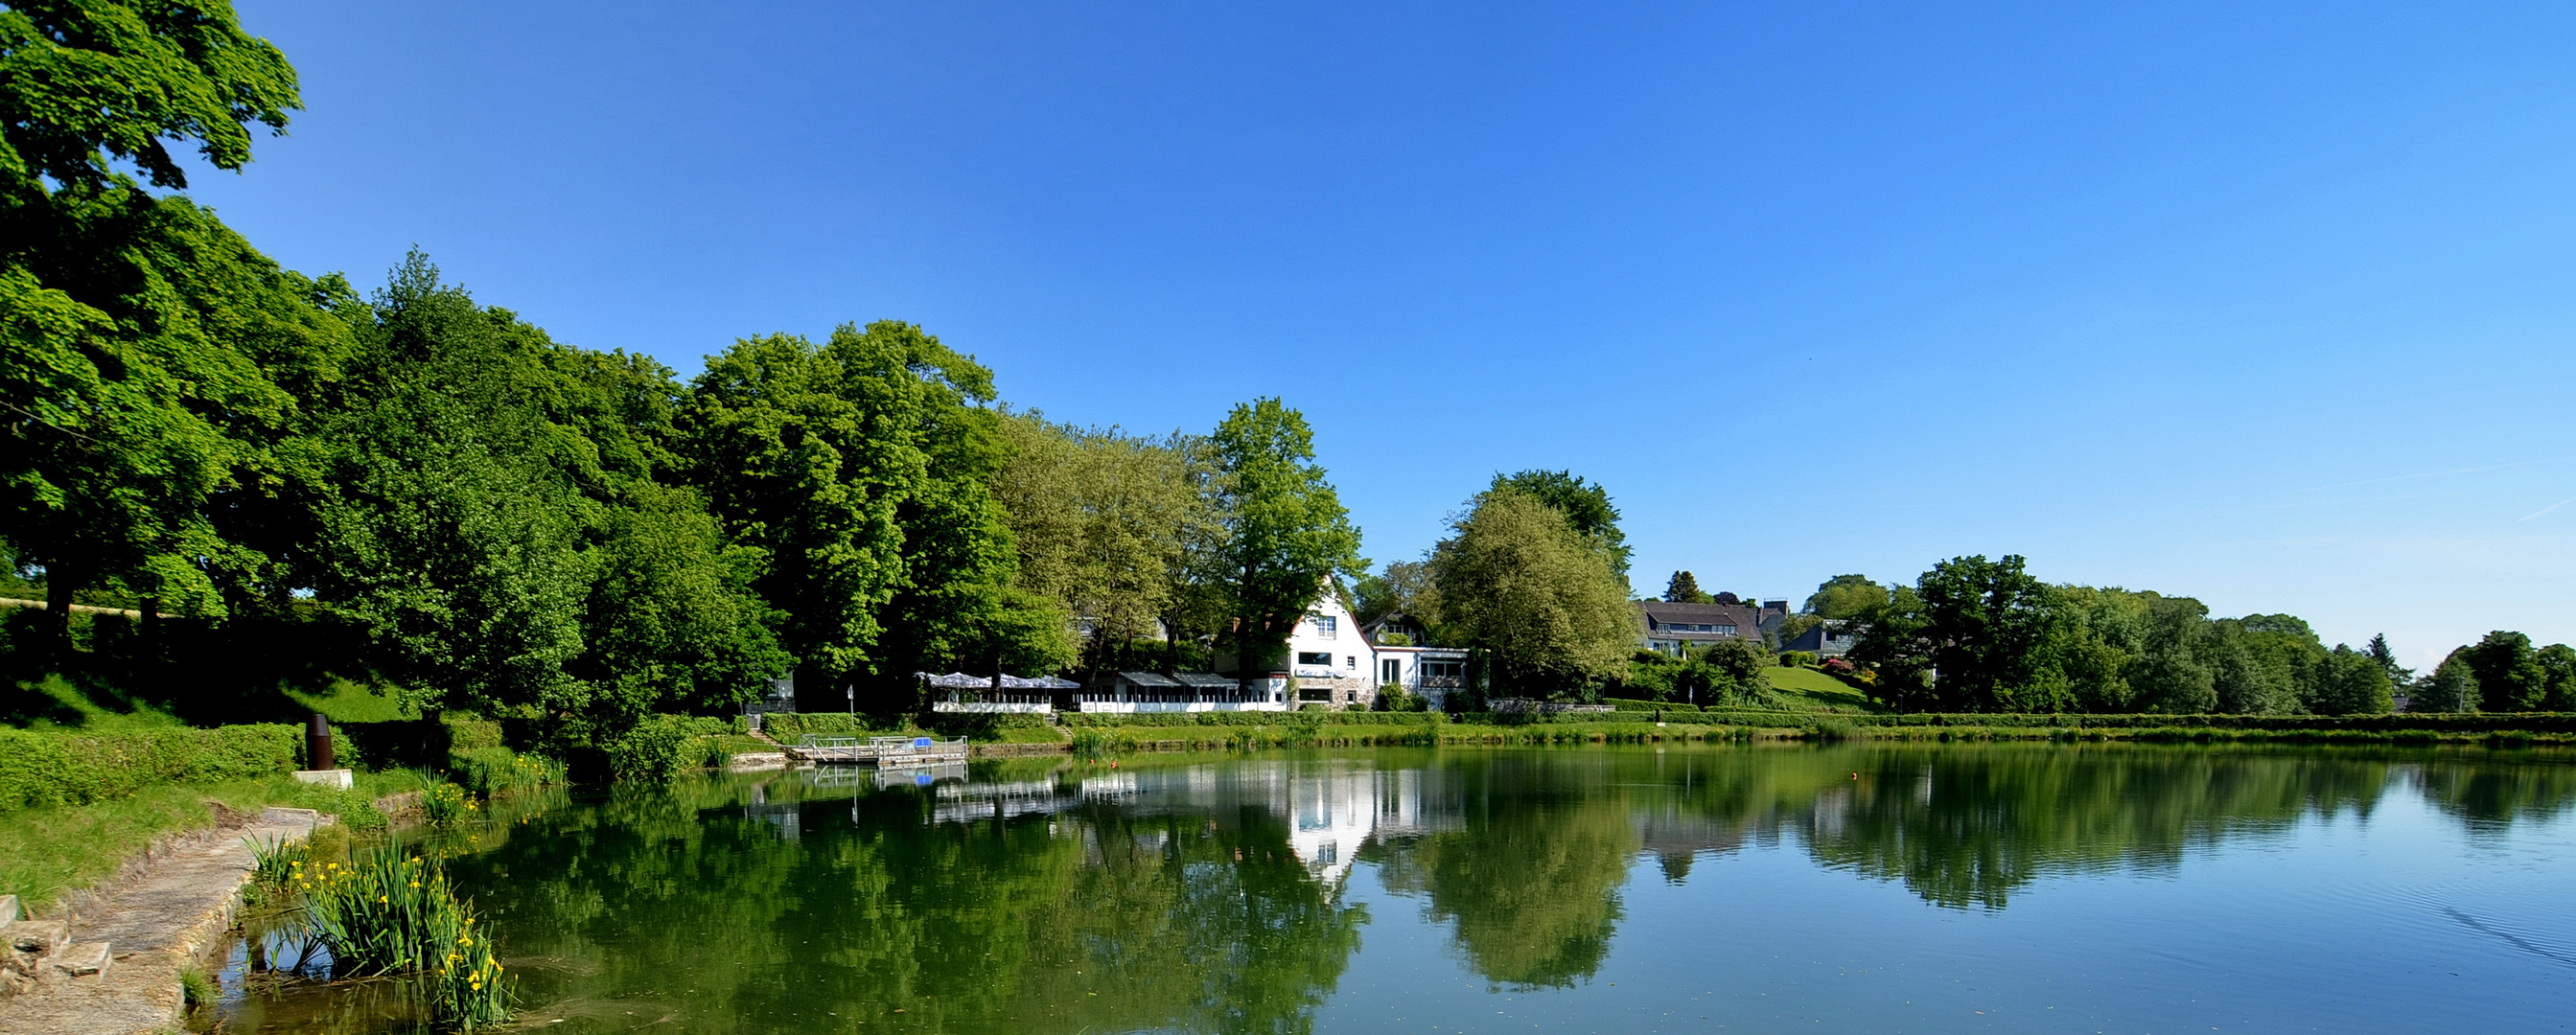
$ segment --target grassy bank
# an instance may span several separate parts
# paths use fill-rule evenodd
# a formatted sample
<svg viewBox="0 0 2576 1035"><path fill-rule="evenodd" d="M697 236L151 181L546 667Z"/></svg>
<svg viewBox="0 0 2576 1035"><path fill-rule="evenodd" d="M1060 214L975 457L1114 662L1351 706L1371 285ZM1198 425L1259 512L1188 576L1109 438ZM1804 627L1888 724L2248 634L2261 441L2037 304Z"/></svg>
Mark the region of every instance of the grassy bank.
<svg viewBox="0 0 2576 1035"><path fill-rule="evenodd" d="M360 774L355 789L346 792L299 783L285 775L195 783L160 783L141 787L118 797L79 804L48 805L0 814L7 835L0 837L0 890L18 893L31 909L47 909L69 892L109 878L156 839L216 824L217 808L250 815L270 806L308 808L339 815L355 829L382 828L386 822L371 803L379 797L422 789L432 778L412 770Z"/></svg>

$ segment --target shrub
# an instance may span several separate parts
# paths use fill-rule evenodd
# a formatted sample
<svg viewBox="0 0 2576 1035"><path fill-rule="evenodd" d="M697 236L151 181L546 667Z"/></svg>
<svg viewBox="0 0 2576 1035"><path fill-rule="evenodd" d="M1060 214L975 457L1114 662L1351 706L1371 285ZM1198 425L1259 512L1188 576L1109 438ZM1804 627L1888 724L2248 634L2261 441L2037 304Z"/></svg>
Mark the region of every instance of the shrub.
<svg viewBox="0 0 2576 1035"><path fill-rule="evenodd" d="M1780 664L1785 667L1796 668L1816 668L1819 663L1819 656L1814 652L1793 650L1783 653L1780 657Z"/></svg>
<svg viewBox="0 0 2576 1035"><path fill-rule="evenodd" d="M47 805L74 805L128 795L147 785L177 782L206 782L266 776L292 771L297 766L302 730L290 724L261 724L201 729L173 728L102 734L0 730L0 812Z"/></svg>
<svg viewBox="0 0 2576 1035"><path fill-rule="evenodd" d="M1427 699L1406 690L1399 684L1389 683L1378 689L1375 701L1375 709L1379 711L1400 713L1425 712L1428 708Z"/></svg>
<svg viewBox="0 0 2576 1035"><path fill-rule="evenodd" d="M606 747L609 767L616 779L668 779L678 773L685 763L698 760L683 753L696 733L697 724L718 722L682 716L657 715L645 720Z"/></svg>

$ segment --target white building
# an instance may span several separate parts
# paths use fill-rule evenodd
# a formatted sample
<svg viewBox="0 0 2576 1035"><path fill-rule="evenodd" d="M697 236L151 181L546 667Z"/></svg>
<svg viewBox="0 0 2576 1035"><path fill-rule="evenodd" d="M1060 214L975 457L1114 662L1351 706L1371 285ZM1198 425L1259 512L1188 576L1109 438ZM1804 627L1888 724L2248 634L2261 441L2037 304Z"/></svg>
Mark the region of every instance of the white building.
<svg viewBox="0 0 2576 1035"><path fill-rule="evenodd" d="M1349 609L1337 587L1330 587L1291 632L1285 652L1260 670L1255 683L1284 689L1293 678L1295 704L1320 703L1336 708L1363 709L1373 708L1379 687L1392 683L1426 698L1439 708L1449 691L1464 687L1465 650L1415 646L1419 636L1395 637L1385 621L1364 630ZM1232 655L1219 655L1217 667L1222 671L1232 667ZM1402 644L1379 643L1380 638L1409 640Z"/></svg>

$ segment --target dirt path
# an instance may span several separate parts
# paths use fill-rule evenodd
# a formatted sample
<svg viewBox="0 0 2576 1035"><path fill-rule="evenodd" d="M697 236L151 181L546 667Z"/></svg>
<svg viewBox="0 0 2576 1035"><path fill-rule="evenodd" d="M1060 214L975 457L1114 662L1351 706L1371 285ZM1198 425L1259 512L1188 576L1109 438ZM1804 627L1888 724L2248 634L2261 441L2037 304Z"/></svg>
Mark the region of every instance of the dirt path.
<svg viewBox="0 0 2576 1035"><path fill-rule="evenodd" d="M254 818L202 832L160 850L131 873L82 897L70 910L73 942L108 942L113 962L99 975L75 977L50 972L35 988L0 1002L0 1031L13 1035L124 1035L173 1029L183 1008L179 968L202 962L210 973L215 967L201 959L231 925L239 891L254 870L253 854L245 840L303 839L321 819L311 810L270 808Z"/></svg>

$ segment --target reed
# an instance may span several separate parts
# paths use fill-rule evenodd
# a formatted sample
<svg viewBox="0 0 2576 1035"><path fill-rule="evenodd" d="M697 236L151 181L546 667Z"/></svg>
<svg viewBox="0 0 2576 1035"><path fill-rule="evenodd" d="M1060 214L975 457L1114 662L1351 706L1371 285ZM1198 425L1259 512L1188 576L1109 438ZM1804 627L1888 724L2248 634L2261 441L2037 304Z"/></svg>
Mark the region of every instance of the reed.
<svg viewBox="0 0 2576 1035"><path fill-rule="evenodd" d="M350 975L421 973L428 978L425 989L433 1022L463 1030L503 1023L509 1018L514 982L495 959L490 938L478 930L471 906L455 898L443 870L435 863L385 846L345 863L329 862L314 867L291 861L295 890L305 899L309 928L332 951L335 972Z"/></svg>

